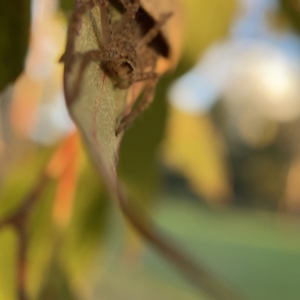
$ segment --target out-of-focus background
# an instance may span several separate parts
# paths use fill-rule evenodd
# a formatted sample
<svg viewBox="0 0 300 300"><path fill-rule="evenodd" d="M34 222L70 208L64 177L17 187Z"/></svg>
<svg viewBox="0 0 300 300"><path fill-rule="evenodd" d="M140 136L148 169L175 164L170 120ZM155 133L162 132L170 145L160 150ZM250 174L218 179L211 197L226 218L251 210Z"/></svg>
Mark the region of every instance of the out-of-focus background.
<svg viewBox="0 0 300 300"><path fill-rule="evenodd" d="M125 135L120 152L119 175L136 204L143 207L160 226L180 242L182 247L206 265L211 271L249 299L262 300L300 299L300 86L300 2L292 0L181 0L185 11L185 37L182 57L176 70L164 76L157 86L155 100L148 110L138 118ZM28 270L27 287L31 299L131 299L208 299L183 280L175 270L137 236L126 224L121 215L111 203L65 108L62 81L63 66L57 62L64 50L68 18L73 5L72 1L44 0L32 0L30 38L24 70L13 83L3 89L0 98L0 220L16 209L37 181L41 169L52 161L53 152L59 158L57 179L48 185L32 214L29 226ZM16 299L16 272L17 238L12 228L6 227L0 233L0 299L11 300ZM0 27L0 47L16 43L13 35L7 37Z"/></svg>

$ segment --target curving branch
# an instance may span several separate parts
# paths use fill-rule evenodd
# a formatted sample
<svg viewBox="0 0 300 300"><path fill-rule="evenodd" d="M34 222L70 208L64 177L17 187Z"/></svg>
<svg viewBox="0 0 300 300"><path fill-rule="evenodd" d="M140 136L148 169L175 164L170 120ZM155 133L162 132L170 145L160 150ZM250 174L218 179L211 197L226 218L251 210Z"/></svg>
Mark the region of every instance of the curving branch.
<svg viewBox="0 0 300 300"><path fill-rule="evenodd" d="M33 209L45 188L50 179L50 177L43 171L36 184L32 189L26 196L22 202L22 205L12 214L0 222L0 230L8 226L12 226L15 230L17 234L19 242L18 248L17 269L17 280L18 300L28 300L28 296L26 292L26 281L27 271L26 254L28 247L28 239L27 228L28 220L30 216Z"/></svg>

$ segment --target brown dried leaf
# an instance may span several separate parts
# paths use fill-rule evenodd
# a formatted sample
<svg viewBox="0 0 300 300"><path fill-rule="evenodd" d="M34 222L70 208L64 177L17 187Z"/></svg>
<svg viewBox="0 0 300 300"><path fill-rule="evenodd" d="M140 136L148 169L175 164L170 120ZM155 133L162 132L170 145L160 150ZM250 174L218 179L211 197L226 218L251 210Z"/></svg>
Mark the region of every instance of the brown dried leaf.
<svg viewBox="0 0 300 300"><path fill-rule="evenodd" d="M162 33L169 47L169 56L166 58L160 57L157 68L159 73L165 73L168 69L176 67L181 54L183 42L184 29L185 25L184 11L183 6L181 2L177 0L141 0L141 5L150 16L156 21L160 20L161 15L172 12L173 14L172 16L165 25L162 29Z"/></svg>

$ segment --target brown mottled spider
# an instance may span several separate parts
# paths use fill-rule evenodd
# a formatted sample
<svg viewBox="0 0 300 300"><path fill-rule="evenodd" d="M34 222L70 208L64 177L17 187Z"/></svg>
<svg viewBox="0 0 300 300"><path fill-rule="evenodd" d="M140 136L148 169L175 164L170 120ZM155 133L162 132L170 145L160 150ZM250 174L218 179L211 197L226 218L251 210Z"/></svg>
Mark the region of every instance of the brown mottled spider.
<svg viewBox="0 0 300 300"><path fill-rule="evenodd" d="M100 6L102 42L99 49L88 51L80 55L82 59L76 86L75 97L78 94L84 71L91 61L100 62L104 71L113 81L116 87L123 89L129 88L134 82L143 81L147 81L142 98L135 108L122 118L120 123L117 128L116 135L120 134L123 130L127 128L132 122L153 100L153 95L158 76L155 70L158 54L155 50L149 47L149 43L158 35L160 29L171 15L171 13L163 15L159 21L155 23L145 34L142 34L136 19L136 15L140 7L140 0L120 0L125 9L125 12L117 23L111 24L108 4L108 0L89 0L78 6L74 11L70 23L67 45L66 51L61 60L70 66L74 56L79 54L74 52L74 46L78 28L80 25L81 17L95 6Z"/></svg>

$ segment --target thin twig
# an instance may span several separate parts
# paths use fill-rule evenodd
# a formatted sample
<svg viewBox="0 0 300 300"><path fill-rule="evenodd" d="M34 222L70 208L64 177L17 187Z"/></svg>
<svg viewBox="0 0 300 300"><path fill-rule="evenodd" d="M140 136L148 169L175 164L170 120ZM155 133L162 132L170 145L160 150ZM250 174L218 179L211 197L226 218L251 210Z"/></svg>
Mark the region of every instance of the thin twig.
<svg viewBox="0 0 300 300"><path fill-rule="evenodd" d="M245 298L238 294L238 293L211 274L206 267L191 259L184 251L180 249L164 234L147 218L136 211L129 202L125 194L119 186L117 185L119 205L123 213L131 224L141 235L144 238L178 269L198 290L203 291L214 299L219 300L240 300Z"/></svg>
<svg viewBox="0 0 300 300"><path fill-rule="evenodd" d="M13 226L16 231L19 241L18 249L17 270L17 290L19 300L28 300L28 297L26 293L26 277L27 273L26 254L28 246L28 240L27 229L28 219L32 210L47 184L50 178L43 172L34 188L30 192L23 201L21 206L11 215L2 221L0 223L0 230L7 226Z"/></svg>
<svg viewBox="0 0 300 300"><path fill-rule="evenodd" d="M26 252L28 244L27 233L25 228L23 227L19 227L17 233L18 231L19 243L18 253L17 272L17 278L18 296L20 300L27 300L28 298L26 294L26 275L27 271L26 258Z"/></svg>

